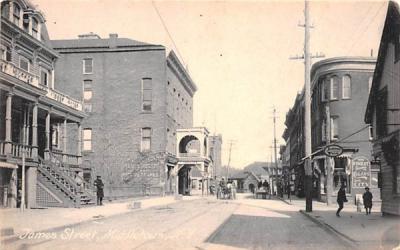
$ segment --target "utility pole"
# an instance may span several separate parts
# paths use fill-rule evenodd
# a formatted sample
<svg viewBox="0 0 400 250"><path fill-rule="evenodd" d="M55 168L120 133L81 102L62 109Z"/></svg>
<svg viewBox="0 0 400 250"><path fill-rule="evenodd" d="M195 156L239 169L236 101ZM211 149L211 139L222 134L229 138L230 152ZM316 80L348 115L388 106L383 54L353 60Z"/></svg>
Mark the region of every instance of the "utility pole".
<svg viewBox="0 0 400 250"><path fill-rule="evenodd" d="M311 87L310 78L311 58L313 58L310 53L310 29L311 28L309 21L309 1L305 0L305 6L304 13L305 21L304 25L298 25L305 28L304 50L304 54L301 58L297 56L290 59L304 59L305 69L305 82L304 86L305 90L304 100L305 104L305 110L304 121L305 129L304 127L305 135L305 157L304 166L305 174L304 183L306 199L306 212L312 212L312 178L313 172L311 162L312 147L311 142ZM324 54L318 54L313 57L324 57Z"/></svg>
<svg viewBox="0 0 400 250"><path fill-rule="evenodd" d="M333 186L332 164L331 166L332 157L331 157L326 156L326 174L327 178L326 183L327 183L326 198L327 205L333 204L331 198L333 191ZM326 145L330 145L331 141L331 136L330 107L329 102L327 102L325 107L326 115L326 123L325 121L326 127L325 135L326 137Z"/></svg>
<svg viewBox="0 0 400 250"><path fill-rule="evenodd" d="M278 170L277 153L277 148L276 131L276 110L274 106L273 109L273 116L274 132L274 158L275 162L276 176L278 175ZM277 180L277 177L276 178Z"/></svg>

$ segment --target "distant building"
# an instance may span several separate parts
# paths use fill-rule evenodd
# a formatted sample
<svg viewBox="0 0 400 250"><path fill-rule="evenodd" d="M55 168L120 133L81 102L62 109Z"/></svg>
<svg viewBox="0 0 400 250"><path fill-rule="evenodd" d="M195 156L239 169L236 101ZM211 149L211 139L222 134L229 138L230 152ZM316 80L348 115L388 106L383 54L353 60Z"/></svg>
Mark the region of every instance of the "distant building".
<svg viewBox="0 0 400 250"><path fill-rule="evenodd" d="M365 122L372 125L373 149L374 160L381 169L381 190L382 204L381 209L384 214L391 214L400 215L400 28L400 12L399 5L391 1L388 6L387 14L381 39L377 63L373 77L372 86L365 115Z"/></svg>
<svg viewBox="0 0 400 250"><path fill-rule="evenodd" d="M237 192L240 193L247 193L251 192L254 193L258 186L258 184L263 179L261 179L256 175L252 172L244 171L234 174L231 178L230 176L229 180L235 181L237 186Z"/></svg>
<svg viewBox="0 0 400 250"><path fill-rule="evenodd" d="M52 46L61 55L56 64L56 87L73 97L83 101L85 113L89 116L82 122L83 134L83 162L84 176L87 181L93 180L93 176L101 175L105 181L105 197L125 197L135 195L173 193L175 182L171 175L178 162L177 155L177 143L176 130L182 128L191 128L193 124L193 97L197 87L173 51L166 56L165 47L124 38L119 38L117 34L112 34L104 40L92 32L69 40L52 40Z"/></svg>
<svg viewBox="0 0 400 250"><path fill-rule="evenodd" d="M328 194L333 201L341 185L345 186L348 196L354 201L357 194L363 194L365 186L369 186L375 200L380 200L378 185L378 178L379 168L371 164L372 159L371 152L372 147L369 130L363 120L363 116L369 93L376 59L371 57L336 57L319 61L312 66L311 73L312 102L311 107L312 153L314 153L312 157L314 169L314 187L318 187L313 195L325 201ZM323 149L327 144L335 144L343 147L343 153L335 157L329 157L324 154ZM329 160L332 168L333 175L332 184L327 179L327 164ZM332 195L327 193L329 184L333 191Z"/></svg>
<svg viewBox="0 0 400 250"><path fill-rule="evenodd" d="M214 178L218 177L218 172L222 170L222 154L222 135L220 134L218 135L209 136L210 156L213 162L214 170Z"/></svg>
<svg viewBox="0 0 400 250"><path fill-rule="evenodd" d="M289 152L289 171L291 175L290 180L292 184L292 190L294 194L300 197L304 197L304 163L303 159L305 155L304 142L305 138L304 137L304 91L297 94L293 107L287 112L285 122L286 128L284 136Z"/></svg>

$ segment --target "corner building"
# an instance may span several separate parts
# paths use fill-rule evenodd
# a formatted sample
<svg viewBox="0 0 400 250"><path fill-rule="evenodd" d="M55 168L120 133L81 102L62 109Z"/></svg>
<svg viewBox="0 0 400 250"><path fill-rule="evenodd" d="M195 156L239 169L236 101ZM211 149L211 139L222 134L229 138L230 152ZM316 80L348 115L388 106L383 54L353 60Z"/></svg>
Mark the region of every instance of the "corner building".
<svg viewBox="0 0 400 250"><path fill-rule="evenodd" d="M83 159L82 164L85 180L90 182L98 175L102 176L105 184L105 197L116 198L141 195L173 193L175 189L175 178L171 177L172 171L178 162L176 155L177 148L176 137L176 130L180 128L190 128L193 124L193 96L197 88L173 51L166 56L166 50L163 46L144 43L124 38L118 38L118 34L112 34L104 40L92 32L70 40L52 40L52 46L61 55L55 67L59 72L56 76L56 86L75 98L82 100L84 110L88 117L82 122Z"/></svg>
<svg viewBox="0 0 400 250"><path fill-rule="evenodd" d="M336 57L319 61L312 66L311 74L312 84L312 113L311 117L312 123L312 139L314 175L314 187L317 187L315 196L323 200L330 199L334 201L340 186L345 186L348 200L355 202L357 197L362 201L361 195L365 192L364 188L368 186L373 194L374 201L380 201L380 195L378 184L379 166L375 164L371 153L372 147L370 129L364 122L364 111L368 101L376 59L371 57ZM344 150L341 155L334 157L327 157L323 152L324 146L332 144L338 145ZM331 170L332 180L328 180L328 171ZM329 189L333 191L332 195L327 193Z"/></svg>

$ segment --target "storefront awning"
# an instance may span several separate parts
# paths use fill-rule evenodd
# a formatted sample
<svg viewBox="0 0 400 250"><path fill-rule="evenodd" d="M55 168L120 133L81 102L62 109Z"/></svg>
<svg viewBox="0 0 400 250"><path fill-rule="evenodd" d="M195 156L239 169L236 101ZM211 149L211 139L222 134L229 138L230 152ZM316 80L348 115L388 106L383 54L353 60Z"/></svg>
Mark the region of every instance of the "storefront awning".
<svg viewBox="0 0 400 250"><path fill-rule="evenodd" d="M15 164L6 162L1 162L0 160L0 168L7 168L12 169L16 169L19 167Z"/></svg>

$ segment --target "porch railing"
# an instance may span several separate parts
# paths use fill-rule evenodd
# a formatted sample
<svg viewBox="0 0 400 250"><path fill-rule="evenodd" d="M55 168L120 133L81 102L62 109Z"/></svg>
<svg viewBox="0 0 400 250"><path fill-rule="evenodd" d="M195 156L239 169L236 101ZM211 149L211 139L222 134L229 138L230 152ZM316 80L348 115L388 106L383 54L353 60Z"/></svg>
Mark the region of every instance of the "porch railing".
<svg viewBox="0 0 400 250"><path fill-rule="evenodd" d="M11 154L12 157L17 158L22 158L23 151L25 150L25 157L28 158L33 158L33 149L34 147L28 145L18 144L20 143L10 142L0 141L0 155L4 155ZM8 147L6 146L9 145Z"/></svg>
<svg viewBox="0 0 400 250"><path fill-rule="evenodd" d="M76 155L63 153L59 152L52 152L53 156L64 163L71 165L80 165L80 161L81 157Z"/></svg>
<svg viewBox="0 0 400 250"><path fill-rule="evenodd" d="M179 156L182 157L201 157L200 153L179 153Z"/></svg>

